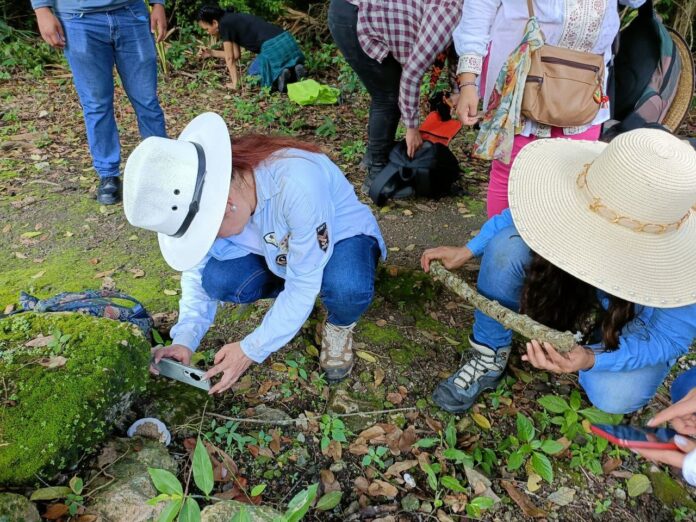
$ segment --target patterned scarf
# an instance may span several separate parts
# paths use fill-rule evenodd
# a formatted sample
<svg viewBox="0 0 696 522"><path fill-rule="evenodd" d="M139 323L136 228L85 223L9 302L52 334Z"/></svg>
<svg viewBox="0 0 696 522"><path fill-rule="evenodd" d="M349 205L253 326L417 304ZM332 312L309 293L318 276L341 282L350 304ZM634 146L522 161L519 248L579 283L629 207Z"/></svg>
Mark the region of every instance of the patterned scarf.
<svg viewBox="0 0 696 522"><path fill-rule="evenodd" d="M488 160L496 159L508 164L511 159L511 153L515 134L521 132L524 123L521 117L521 106L525 83L531 64L531 53L544 45L543 35L536 17L531 17L527 24L522 42L511 54L501 69L490 97L487 109L481 123L481 127L474 146L473 155L478 158Z"/></svg>

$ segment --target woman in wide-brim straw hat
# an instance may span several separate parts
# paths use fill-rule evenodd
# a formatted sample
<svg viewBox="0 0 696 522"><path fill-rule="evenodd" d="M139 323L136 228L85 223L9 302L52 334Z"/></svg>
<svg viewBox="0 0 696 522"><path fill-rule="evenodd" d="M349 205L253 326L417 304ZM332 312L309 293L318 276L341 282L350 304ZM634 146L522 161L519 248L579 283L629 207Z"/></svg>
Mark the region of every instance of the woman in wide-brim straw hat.
<svg viewBox="0 0 696 522"><path fill-rule="evenodd" d="M183 271L181 282L182 291L178 322L172 330L173 344L156 352L155 362L166 356L188 364L194 351L213 322L219 301L249 303L264 298L276 298L260 325L242 340L224 345L218 352L204 379L223 373L220 381L211 388L210 394L227 390L253 362L260 363L293 338L311 313L318 295L329 312L324 325L320 363L329 380L336 381L346 377L353 366L352 329L372 300L377 261L387 253L377 224L369 208L359 202L352 187L338 167L314 145L286 137L252 135L236 138L233 148L225 122L216 113L204 113L193 120L176 140L152 137L142 142L129 157L124 174L124 211L130 224L157 232L162 255L173 268Z"/></svg>
<svg viewBox="0 0 696 522"><path fill-rule="evenodd" d="M480 293L554 328L574 331L593 318L584 340L569 353L561 354L551 345L530 341L522 358L536 367L558 373L579 372L579 382L594 405L610 413L629 413L648 403L678 357L687 353L696 336L696 154L690 145L661 130L641 129L623 134L608 144L560 139L540 140L525 147L513 164L509 187L510 208L486 222L477 236L464 247L441 247L424 251L421 262L426 272L432 260L441 260L447 268L458 268L474 256L483 256L477 284ZM453 413L468 409L484 389L494 389L503 376L511 346L512 332L477 310L467 360L451 377L439 384L433 396L438 405Z"/></svg>

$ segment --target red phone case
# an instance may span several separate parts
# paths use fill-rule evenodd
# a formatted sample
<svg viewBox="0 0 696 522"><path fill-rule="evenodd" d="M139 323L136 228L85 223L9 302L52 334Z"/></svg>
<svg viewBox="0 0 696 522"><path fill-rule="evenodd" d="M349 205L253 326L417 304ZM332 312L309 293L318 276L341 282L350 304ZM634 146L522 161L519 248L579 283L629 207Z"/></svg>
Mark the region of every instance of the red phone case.
<svg viewBox="0 0 696 522"><path fill-rule="evenodd" d="M622 447L639 449L641 448L645 449L680 450L673 441L663 442L638 441L634 440L620 439L611 434L610 434L594 425L591 425L590 428L593 433L608 440L614 444Z"/></svg>

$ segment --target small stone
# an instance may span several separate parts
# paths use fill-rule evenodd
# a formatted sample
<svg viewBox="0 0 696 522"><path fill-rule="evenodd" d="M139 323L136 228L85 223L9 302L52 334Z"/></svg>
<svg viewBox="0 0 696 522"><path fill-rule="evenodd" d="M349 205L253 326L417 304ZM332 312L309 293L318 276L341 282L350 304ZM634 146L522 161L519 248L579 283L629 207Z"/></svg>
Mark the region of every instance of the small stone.
<svg viewBox="0 0 696 522"><path fill-rule="evenodd" d="M621 488L617 488L614 493L615 497L619 500L623 501L626 500L626 492Z"/></svg>
<svg viewBox="0 0 696 522"><path fill-rule="evenodd" d="M331 465L329 469L334 473L337 473L342 471L345 469L346 465L344 461L340 460L341 461L336 462Z"/></svg>
<svg viewBox="0 0 696 522"><path fill-rule="evenodd" d="M409 493L401 499L401 506L404 511L409 512L414 512L418 510L421 505L420 500L413 494Z"/></svg>
<svg viewBox="0 0 696 522"><path fill-rule="evenodd" d="M0 520L32 522L40 522L41 518L35 505L22 495L11 493L0 493Z"/></svg>
<svg viewBox="0 0 696 522"><path fill-rule="evenodd" d="M416 483L414 478L413 477L410 473L404 473L403 478L408 488L412 488L416 487Z"/></svg>
<svg viewBox="0 0 696 522"><path fill-rule="evenodd" d="M433 509L432 505L428 502L423 502L420 507L419 511L425 513L430 513L434 510Z"/></svg>

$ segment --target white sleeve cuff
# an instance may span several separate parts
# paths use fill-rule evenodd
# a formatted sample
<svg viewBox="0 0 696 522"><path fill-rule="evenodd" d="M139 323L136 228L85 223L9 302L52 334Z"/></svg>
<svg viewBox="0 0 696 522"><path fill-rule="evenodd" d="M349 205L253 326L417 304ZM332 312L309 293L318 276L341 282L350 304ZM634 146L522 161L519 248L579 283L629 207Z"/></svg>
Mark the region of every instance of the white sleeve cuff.
<svg viewBox="0 0 696 522"><path fill-rule="evenodd" d="M183 332L175 335L172 344L176 344L184 346L195 352L199 345L199 341L194 334L187 332Z"/></svg>
<svg viewBox="0 0 696 522"><path fill-rule="evenodd" d="M483 63L483 57L479 55L473 54L465 54L459 57L457 68L457 75L464 73L473 73L477 75L481 74Z"/></svg>
<svg viewBox="0 0 696 522"><path fill-rule="evenodd" d="M690 485L696 487L696 450L694 450L689 453L685 457L682 470L682 474L685 481Z"/></svg>

